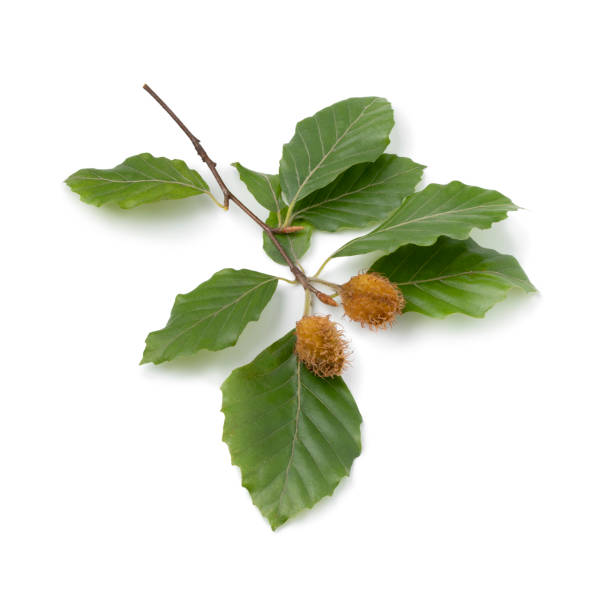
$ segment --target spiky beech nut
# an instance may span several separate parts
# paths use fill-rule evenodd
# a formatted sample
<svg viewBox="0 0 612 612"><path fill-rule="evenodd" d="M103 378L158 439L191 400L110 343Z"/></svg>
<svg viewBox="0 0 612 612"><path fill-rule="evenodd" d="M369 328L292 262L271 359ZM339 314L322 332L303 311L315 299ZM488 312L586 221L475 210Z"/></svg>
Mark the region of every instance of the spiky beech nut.
<svg viewBox="0 0 612 612"><path fill-rule="evenodd" d="M354 321L361 323L362 327L367 325L371 329L377 329L384 328L393 323L397 315L403 311L405 300L399 288L385 277L376 273L369 272L360 274L353 277L340 288L340 294L346 315Z"/></svg>
<svg viewBox="0 0 612 612"><path fill-rule="evenodd" d="M296 323L296 343L295 350L298 357L314 374L320 377L328 377L340 375L346 366L347 360L347 351L348 343L343 337L341 329L328 316L312 315L304 317Z"/></svg>

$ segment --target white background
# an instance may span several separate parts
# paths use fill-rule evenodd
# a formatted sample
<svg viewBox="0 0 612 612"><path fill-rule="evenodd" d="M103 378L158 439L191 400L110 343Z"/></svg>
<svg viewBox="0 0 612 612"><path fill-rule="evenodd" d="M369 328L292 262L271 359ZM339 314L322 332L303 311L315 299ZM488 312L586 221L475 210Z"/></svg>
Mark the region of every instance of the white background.
<svg viewBox="0 0 612 612"><path fill-rule="evenodd" d="M435 611L610 611L612 607L612 425L610 387L610 155L611 127L609 3L604 1L420 2L73 2L61 1L5 5L1 21L2 303L0 450L0 609L4 611L388 610ZM258 323L250 324L236 347L159 366L138 366L146 333L164 325L176 293L188 291L223 267L246 267L279 275L287 272L262 254L258 229L236 208L225 214L203 198L144 206L136 210L100 209L80 203L61 181L80 167L110 167L138 152L182 158L209 178L188 141L140 87L146 81L165 97L204 143L233 189L249 198L229 164L237 160L254 169L275 173L282 145L291 138L296 121L346 96L385 95L396 108L391 150L427 164L426 182L462 181L499 190L525 209L475 238L483 244L517 256L540 293L529 297L516 293L481 320L455 315L441 321L409 314L390 332L373 334L344 321L355 355L346 379L363 413L363 453L335 495L273 533L254 507L221 440L220 385L232 369L247 362L294 324L303 303L300 289L283 284ZM304 263L310 272L348 236L318 235ZM372 258L346 258L328 266L328 278L343 281Z"/></svg>

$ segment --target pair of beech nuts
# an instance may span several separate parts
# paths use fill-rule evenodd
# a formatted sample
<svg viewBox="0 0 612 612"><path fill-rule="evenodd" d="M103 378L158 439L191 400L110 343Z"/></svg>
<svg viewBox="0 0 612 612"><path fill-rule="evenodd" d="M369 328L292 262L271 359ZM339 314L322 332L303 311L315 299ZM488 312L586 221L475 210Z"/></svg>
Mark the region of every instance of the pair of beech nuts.
<svg viewBox="0 0 612 612"><path fill-rule="evenodd" d="M383 276L373 273L363 273L353 277L338 289L345 313L351 320L361 323L362 327L367 326L373 330L383 329L392 324L398 314L403 311L405 301L398 287ZM296 352L299 359L317 376L326 377L341 375L347 364L348 343L339 327L329 316L311 315L302 318L296 325Z"/></svg>

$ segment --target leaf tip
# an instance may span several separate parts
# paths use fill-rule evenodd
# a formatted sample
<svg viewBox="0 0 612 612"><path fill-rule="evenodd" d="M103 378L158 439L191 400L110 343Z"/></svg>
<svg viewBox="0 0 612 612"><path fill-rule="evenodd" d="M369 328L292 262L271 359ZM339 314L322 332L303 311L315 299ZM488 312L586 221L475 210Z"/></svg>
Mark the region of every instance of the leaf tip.
<svg viewBox="0 0 612 612"><path fill-rule="evenodd" d="M271 515L265 517L272 531L275 532L282 526L286 523L289 517L277 516Z"/></svg>

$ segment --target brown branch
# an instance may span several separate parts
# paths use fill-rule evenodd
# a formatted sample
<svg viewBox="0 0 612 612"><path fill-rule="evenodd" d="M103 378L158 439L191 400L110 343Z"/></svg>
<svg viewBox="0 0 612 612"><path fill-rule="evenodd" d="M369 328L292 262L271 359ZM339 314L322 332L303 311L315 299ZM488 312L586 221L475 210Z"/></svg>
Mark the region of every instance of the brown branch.
<svg viewBox="0 0 612 612"><path fill-rule="evenodd" d="M200 141L186 126L161 98L146 84L143 87L172 118L191 141L198 154L210 170L223 194L225 208L229 208L229 202L233 202L261 227L287 264L297 281L303 286L305 290L310 291L323 301L330 304L325 298L328 297L312 286L305 275L288 255L276 237L276 233L293 233L303 228L294 227L286 228L281 232L276 228L272 228L259 218L230 191L216 169L216 164L207 154Z"/></svg>
<svg viewBox="0 0 612 612"><path fill-rule="evenodd" d="M158 95L146 84L142 86L159 104L172 118L191 141L198 154L209 168L223 193L224 199L224 205L226 209L229 207L229 201L235 199L227 187L216 169L216 164L208 155L202 146L199 139L194 135L178 117Z"/></svg>

